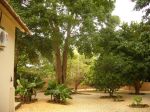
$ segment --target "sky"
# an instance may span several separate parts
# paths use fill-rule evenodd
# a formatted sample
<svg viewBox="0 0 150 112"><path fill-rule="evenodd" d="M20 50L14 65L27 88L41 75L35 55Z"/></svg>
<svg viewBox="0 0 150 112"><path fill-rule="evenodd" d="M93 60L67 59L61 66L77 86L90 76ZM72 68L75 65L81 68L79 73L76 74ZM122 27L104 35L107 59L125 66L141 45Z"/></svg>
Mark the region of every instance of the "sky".
<svg viewBox="0 0 150 112"><path fill-rule="evenodd" d="M113 10L113 15L116 15L120 17L121 21L122 22L126 22L130 23L132 21L140 22L142 18L142 11L135 11L134 9L135 3L131 2L131 0L116 0L116 2L115 7L116 5L114 12Z"/></svg>

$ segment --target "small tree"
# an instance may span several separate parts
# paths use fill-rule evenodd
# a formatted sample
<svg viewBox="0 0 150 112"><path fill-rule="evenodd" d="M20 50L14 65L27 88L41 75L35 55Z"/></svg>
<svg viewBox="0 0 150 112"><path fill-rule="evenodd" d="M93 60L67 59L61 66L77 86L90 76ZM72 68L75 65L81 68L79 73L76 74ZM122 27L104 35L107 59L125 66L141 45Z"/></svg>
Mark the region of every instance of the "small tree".
<svg viewBox="0 0 150 112"><path fill-rule="evenodd" d="M123 84L122 75L119 73L121 73L122 65L122 60L117 56L112 55L114 54L110 54L108 55L104 55L99 57L96 61L94 66L94 70L93 75L94 85L96 88L104 90L109 93L110 97L112 97L115 91L119 89Z"/></svg>
<svg viewBox="0 0 150 112"><path fill-rule="evenodd" d="M83 82L84 78L84 77L79 75L79 76L75 78L75 92L77 92L77 90L80 84Z"/></svg>
<svg viewBox="0 0 150 112"><path fill-rule="evenodd" d="M67 83L69 83L69 84L74 86L74 91L77 92L78 87L85 82L85 79L87 74L90 69L91 64L92 60L92 58L86 58L85 55L83 55L79 54L77 50L74 50L74 56L68 60L69 64L68 63L68 68Z"/></svg>

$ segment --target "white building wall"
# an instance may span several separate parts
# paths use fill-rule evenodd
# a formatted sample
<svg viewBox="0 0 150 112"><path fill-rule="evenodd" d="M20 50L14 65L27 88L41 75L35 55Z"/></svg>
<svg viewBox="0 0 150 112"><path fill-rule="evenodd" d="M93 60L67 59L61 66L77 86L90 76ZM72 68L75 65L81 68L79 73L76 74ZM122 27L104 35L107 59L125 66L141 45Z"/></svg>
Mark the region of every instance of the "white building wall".
<svg viewBox="0 0 150 112"><path fill-rule="evenodd" d="M1 26L3 26L8 34L8 42L5 47L4 50L0 50L0 112L14 112L14 93L13 82L11 82L11 77L13 80L14 68L14 59L15 37L15 25L13 21L11 19L8 14L3 12L2 20L1 22ZM4 11L4 10L1 4L0 5L0 10Z"/></svg>

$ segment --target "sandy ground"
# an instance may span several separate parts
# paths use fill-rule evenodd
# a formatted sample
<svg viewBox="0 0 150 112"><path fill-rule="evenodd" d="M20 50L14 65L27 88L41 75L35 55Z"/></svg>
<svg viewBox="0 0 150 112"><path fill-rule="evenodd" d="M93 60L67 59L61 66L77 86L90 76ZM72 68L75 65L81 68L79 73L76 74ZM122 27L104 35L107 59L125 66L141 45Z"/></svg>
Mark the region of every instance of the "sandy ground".
<svg viewBox="0 0 150 112"><path fill-rule="evenodd" d="M133 102L133 95L130 95L126 93L120 93L123 97L125 101L121 102L115 102L111 99L103 99L99 97L102 96L107 95L103 93L89 92L81 92L84 94L77 94L72 96L73 98L74 99L68 100L68 105L63 105L59 104L49 103L48 101L50 97L44 96L43 93L39 93L37 97L38 99L38 101L34 103L29 104L25 104L20 107L16 112L150 112L150 107L146 108L129 108L131 107L127 106ZM143 103L146 103L150 105L150 93L145 94L147 95L142 95L143 99Z"/></svg>

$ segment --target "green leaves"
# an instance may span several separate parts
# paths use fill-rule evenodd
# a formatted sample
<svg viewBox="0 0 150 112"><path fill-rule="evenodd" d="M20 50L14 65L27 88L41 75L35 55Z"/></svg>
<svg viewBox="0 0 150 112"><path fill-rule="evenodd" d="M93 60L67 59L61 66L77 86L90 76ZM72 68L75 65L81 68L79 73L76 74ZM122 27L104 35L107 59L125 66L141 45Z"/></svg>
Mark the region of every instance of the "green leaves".
<svg viewBox="0 0 150 112"><path fill-rule="evenodd" d="M133 99L133 104L138 105L140 105L142 102L143 98L140 96L134 96Z"/></svg>
<svg viewBox="0 0 150 112"><path fill-rule="evenodd" d="M46 91L45 90L45 95L51 95L52 96L54 101L58 103L62 103L60 102L65 103L67 98L71 99L71 93L72 93L70 89L64 85L62 84L58 84L54 81L50 81L48 85L48 87Z"/></svg>
<svg viewBox="0 0 150 112"><path fill-rule="evenodd" d="M128 30L122 29L122 32L121 30L120 34L122 37L122 41L117 45L119 45L117 50L120 52L122 52L123 56L124 56L124 60L126 60L126 62L131 62L127 64L133 65L132 66L132 67L130 71L131 72L132 70L132 74L130 74L130 75L134 74L132 75L136 76L135 74L139 75L143 75L143 79L139 79L141 80L145 80L144 75L146 75L148 73L147 68L149 66L144 65L147 63L147 59L149 54L149 41L146 40L149 40L148 32L145 30L144 32L143 29L144 29L146 25L133 23L129 26L125 28L128 28ZM125 31L127 35L124 35L124 33ZM143 37L147 36L146 37L146 38Z"/></svg>
<svg viewBox="0 0 150 112"><path fill-rule="evenodd" d="M33 39L27 38L25 39L27 39L24 43L24 47L19 44L18 44L17 48L20 53L21 56L24 52L24 58L27 64L31 61L39 63L41 61L39 57L40 56L45 57L50 61L54 60L53 59L53 55L54 53L57 62L59 58L59 64L61 67L56 68L56 71L61 71L63 70L57 70L61 68L66 68L67 67L63 67L67 65L67 56L72 53L71 50L78 47L82 53L91 54L88 56L92 56L93 47L91 43L93 43L93 39L97 36L94 35L98 32L98 27L99 27L105 24L107 20L111 15L111 13L114 7L114 0L30 0L26 7L23 7L20 1L12 0L10 1L18 13L23 19L33 33L34 34L30 37ZM21 43L24 39L19 37L27 37L27 35L22 35L17 34L17 37L20 38ZM64 76L66 73L65 69L62 72ZM56 54L61 54L57 57ZM61 78L61 73L58 74ZM30 45L28 45L28 42L30 42ZM21 48L22 46L22 49L18 49ZM65 54L65 56L62 55ZM61 57L66 57L64 58Z"/></svg>
<svg viewBox="0 0 150 112"><path fill-rule="evenodd" d="M135 82L143 82L147 80L148 80L148 76L149 72L148 68L150 67L149 59L150 53L150 34L149 30L149 25L144 23L137 23L133 22L129 25L125 23L116 32L113 26L112 21L109 21L108 25L106 28L102 28L98 36L97 37L96 41L94 45L96 45L95 50L93 50L95 54L98 54L98 58L95 62L93 76L96 78L92 80L96 80L95 84L96 86L101 88L106 87L106 86L111 88L111 85L115 87L119 86L122 83L119 83L118 79L122 80L124 85L124 83L129 84L133 84L131 85L135 86ZM110 80L113 79L111 84L108 81ZM117 86L114 85L117 84Z"/></svg>
<svg viewBox="0 0 150 112"><path fill-rule="evenodd" d="M16 95L19 95L20 96L22 101L25 102L30 102L32 99L31 100L33 93L36 97L35 93L36 95L36 91L37 89L42 87L44 83L44 81L42 81L39 77L31 75L32 74L28 75L25 75L25 73L23 77L22 75L21 78L17 80L17 85L18 83L16 90ZM29 101L28 99L29 97Z"/></svg>
<svg viewBox="0 0 150 112"><path fill-rule="evenodd" d="M92 83L96 86L95 87L101 90L105 90L109 92L111 96L113 93L114 92L122 86L124 85L123 77L121 73L123 68L122 61L123 61L119 56L115 56L115 55L110 53L110 54L103 55L98 58L95 62L93 76L94 82Z"/></svg>

